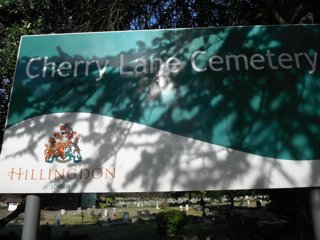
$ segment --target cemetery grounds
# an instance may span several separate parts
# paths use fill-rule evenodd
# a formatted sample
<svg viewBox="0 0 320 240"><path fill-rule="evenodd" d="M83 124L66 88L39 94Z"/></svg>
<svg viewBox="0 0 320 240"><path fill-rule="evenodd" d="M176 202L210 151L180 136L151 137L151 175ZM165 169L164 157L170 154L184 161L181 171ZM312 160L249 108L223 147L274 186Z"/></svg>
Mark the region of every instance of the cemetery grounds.
<svg viewBox="0 0 320 240"><path fill-rule="evenodd" d="M299 233L294 223L287 219L283 219L273 213L268 212L263 202L261 208L256 207L256 202L251 202L245 206L240 206L236 203L235 208L231 208L228 203L222 204L217 203L206 205L206 211L207 217L202 217L203 212L199 208L199 204L189 204L187 212L185 206L167 206L166 208L156 209L156 207L118 206L114 208L107 208L109 213L108 217L104 217L105 209L100 209L90 208L83 210L58 210L54 211L42 210L40 219L40 240L71 240L75 239L79 240L130 239L136 240L147 239L157 240L164 239L173 239L196 240L200 239L211 240L255 239L260 240L268 239L277 240L291 240L300 239ZM155 220L155 215L161 211L169 210L173 209L185 211L188 216L188 223L174 238L159 234ZM8 224L4 229L0 230L0 240L15 240L21 239L23 221L23 217L19 217ZM312 239L312 233L304 239ZM57 222L57 216L60 216L59 226Z"/></svg>

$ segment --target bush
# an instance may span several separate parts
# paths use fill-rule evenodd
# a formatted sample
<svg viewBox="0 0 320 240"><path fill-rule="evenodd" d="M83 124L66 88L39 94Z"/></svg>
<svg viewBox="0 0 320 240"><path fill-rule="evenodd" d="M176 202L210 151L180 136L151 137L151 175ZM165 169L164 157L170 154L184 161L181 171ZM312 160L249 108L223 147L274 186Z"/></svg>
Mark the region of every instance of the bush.
<svg viewBox="0 0 320 240"><path fill-rule="evenodd" d="M159 232L167 235L168 236L173 236L180 230L184 227L187 222L187 217L185 213L177 210L168 210L170 211L165 211L158 213L156 217L156 221Z"/></svg>
<svg viewBox="0 0 320 240"><path fill-rule="evenodd" d="M160 209L165 209L169 206L167 204L163 203L162 202L159 206Z"/></svg>

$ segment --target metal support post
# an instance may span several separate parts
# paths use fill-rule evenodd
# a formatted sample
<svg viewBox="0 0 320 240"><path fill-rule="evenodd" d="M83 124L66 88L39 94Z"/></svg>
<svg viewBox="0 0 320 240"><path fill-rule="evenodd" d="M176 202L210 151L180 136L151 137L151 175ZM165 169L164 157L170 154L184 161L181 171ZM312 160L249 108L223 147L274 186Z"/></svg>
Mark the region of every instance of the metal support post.
<svg viewBox="0 0 320 240"><path fill-rule="evenodd" d="M22 240L37 240L39 226L40 214L40 197L38 196L32 195L28 195L26 199L25 214L23 227L22 236Z"/></svg>
<svg viewBox="0 0 320 240"><path fill-rule="evenodd" d="M311 207L313 222L313 226L315 238L315 240L320 240L320 189L315 189L311 191Z"/></svg>

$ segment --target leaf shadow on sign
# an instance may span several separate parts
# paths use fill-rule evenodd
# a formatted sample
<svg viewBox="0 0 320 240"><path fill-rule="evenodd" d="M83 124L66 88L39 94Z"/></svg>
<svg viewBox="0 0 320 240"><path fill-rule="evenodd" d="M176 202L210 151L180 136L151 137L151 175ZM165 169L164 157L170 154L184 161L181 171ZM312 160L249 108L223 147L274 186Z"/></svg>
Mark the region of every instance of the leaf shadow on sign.
<svg viewBox="0 0 320 240"><path fill-rule="evenodd" d="M151 47L142 41L137 42L137 47L114 56L95 57L102 64L107 58L114 68L110 69L102 80L96 81L97 69L89 68L87 77L83 68L76 78L76 87L74 77L50 78L32 80L20 75L26 80L15 83L14 101L10 110L13 116L34 117L26 127L16 132L8 132L18 137L30 132L34 133L29 139L27 149L23 149L14 156L24 155L26 151L39 161L44 161L34 151L39 139L47 137L54 132L60 123L85 121L91 135L82 137L81 141L96 146L96 156L82 161L83 169L98 168L109 162L111 166L117 166L118 162L130 163L130 158L138 158L137 164L126 175L121 187L130 193L138 188L147 191L211 190L243 188L265 188L276 185L273 178L277 174L284 185L300 185L301 179L292 177L283 166L284 160L272 159L320 159L319 138L320 127L318 121L320 112L316 110L319 105L319 69L312 75L308 73L308 60L300 60L301 68L284 70L267 68L262 71L244 69L242 61L237 71L235 65L229 71L213 71L207 66L210 55L241 54L248 56L259 53L265 56L267 49L279 55L285 48L287 53L301 51L311 53L318 50L318 39L308 27L301 26L298 30L282 27L272 28L260 27L258 31L253 28L244 28L216 29L214 33L206 29L182 31L178 30L165 32L162 36L154 38ZM127 62L147 56L166 60L173 56L182 61L182 70L172 74L165 70L165 64L155 63L151 69L150 62L146 60L147 72L141 66L136 69L138 74L120 76L118 66L121 55L125 56ZM61 46L57 46L57 56L51 56L47 61L60 63L64 61L85 61L85 56L70 56ZM48 114L60 112L82 112L95 114L85 118L81 118L74 116L48 118L49 124L37 117L44 112ZM70 192L77 188L81 192L86 191L89 181L80 181L64 177L49 183L70 184ZM198 50L207 52L198 56L196 63L199 68L207 67L207 71L195 72L190 61L191 54ZM319 165L315 160L315 167L309 170L312 177L305 185L320 181L317 172ZM114 117L108 125L99 125L100 115ZM105 182L105 192L117 191L112 181ZM293 39L299 40L308 39L308 46L297 46ZM42 67L40 62L32 65L31 73L38 72ZM19 63L23 68L31 57L25 57ZM136 123L150 127L146 128L133 128ZM78 164L67 163L67 168L71 169ZM129 71L133 68L126 65L123 71ZM301 162L293 163L298 170ZM128 153L125 160L122 158L124 151ZM217 147L206 143L215 143ZM260 157L253 157L250 153Z"/></svg>

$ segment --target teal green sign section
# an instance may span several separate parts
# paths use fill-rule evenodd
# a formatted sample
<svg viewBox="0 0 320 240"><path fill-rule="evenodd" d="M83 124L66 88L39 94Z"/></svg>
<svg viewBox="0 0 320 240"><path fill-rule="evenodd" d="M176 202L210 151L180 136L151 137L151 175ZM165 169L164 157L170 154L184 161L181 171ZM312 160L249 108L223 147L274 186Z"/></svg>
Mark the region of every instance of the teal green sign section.
<svg viewBox="0 0 320 240"><path fill-rule="evenodd" d="M297 25L295 26L266 26L140 31L28 36L22 37L7 125L9 127L28 119L46 114L83 112L97 114L130 121L194 139L262 156L281 159L302 160L315 160L320 158L320 25Z"/></svg>

